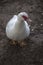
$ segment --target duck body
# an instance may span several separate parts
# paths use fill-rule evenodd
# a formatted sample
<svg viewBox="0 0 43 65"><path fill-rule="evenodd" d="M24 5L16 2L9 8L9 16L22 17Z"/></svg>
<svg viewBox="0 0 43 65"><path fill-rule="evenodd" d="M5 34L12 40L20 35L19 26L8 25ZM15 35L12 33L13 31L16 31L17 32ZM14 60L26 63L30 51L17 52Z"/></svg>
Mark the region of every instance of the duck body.
<svg viewBox="0 0 43 65"><path fill-rule="evenodd" d="M9 39L16 40L17 41L26 39L29 35L30 33L30 29L28 24L27 21L26 22L23 18L16 16L18 15L14 15L13 17L8 23L6 27L6 34Z"/></svg>

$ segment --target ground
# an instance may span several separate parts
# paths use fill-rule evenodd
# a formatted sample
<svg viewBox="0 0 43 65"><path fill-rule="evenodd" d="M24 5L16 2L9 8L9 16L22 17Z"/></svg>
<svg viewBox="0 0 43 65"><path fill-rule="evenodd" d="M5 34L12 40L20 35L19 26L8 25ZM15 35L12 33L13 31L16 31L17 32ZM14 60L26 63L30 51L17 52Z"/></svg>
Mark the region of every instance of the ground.
<svg viewBox="0 0 43 65"><path fill-rule="evenodd" d="M43 65L43 1L41 0L0 0L0 65ZM27 45L26 46L22 48L19 46L14 46L10 45L11 42L9 40L6 35L5 30L7 22L13 17L13 15L17 14L22 11L23 11L24 11L28 13L30 18L31 18L32 21L31 26L31 32L29 38L25 41Z"/></svg>

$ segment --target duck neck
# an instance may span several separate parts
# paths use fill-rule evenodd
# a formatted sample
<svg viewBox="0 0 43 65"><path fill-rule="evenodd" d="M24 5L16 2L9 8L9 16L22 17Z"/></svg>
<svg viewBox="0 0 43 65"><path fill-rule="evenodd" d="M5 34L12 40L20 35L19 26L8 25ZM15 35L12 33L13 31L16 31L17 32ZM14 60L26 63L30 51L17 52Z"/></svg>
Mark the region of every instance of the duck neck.
<svg viewBox="0 0 43 65"><path fill-rule="evenodd" d="M18 17L17 20L16 25L17 27L15 28L22 28L24 25L24 20L21 19L23 18Z"/></svg>
<svg viewBox="0 0 43 65"><path fill-rule="evenodd" d="M24 19L20 16L18 14L18 21L23 23Z"/></svg>

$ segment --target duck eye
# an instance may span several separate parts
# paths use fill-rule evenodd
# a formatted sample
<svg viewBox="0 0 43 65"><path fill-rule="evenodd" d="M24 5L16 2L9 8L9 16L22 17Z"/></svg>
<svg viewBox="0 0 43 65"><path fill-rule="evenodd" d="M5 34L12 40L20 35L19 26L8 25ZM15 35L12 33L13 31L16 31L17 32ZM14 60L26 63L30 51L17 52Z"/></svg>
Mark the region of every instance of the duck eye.
<svg viewBox="0 0 43 65"><path fill-rule="evenodd" d="M22 16L25 20L29 18L26 16Z"/></svg>

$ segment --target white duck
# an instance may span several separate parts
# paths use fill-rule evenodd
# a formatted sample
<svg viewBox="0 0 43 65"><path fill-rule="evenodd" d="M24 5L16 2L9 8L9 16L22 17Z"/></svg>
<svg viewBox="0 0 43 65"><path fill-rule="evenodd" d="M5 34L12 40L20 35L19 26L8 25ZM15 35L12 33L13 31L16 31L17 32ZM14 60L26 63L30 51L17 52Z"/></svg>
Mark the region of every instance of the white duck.
<svg viewBox="0 0 43 65"><path fill-rule="evenodd" d="M6 34L8 38L13 40L16 41L22 41L28 37L30 33L30 29L28 24L26 20L27 18L28 20L28 14L26 12L22 12L17 15L14 15L12 19L11 18L6 27ZM15 44L15 43L14 42L14 44ZM23 45L24 45L24 44L23 43Z"/></svg>

